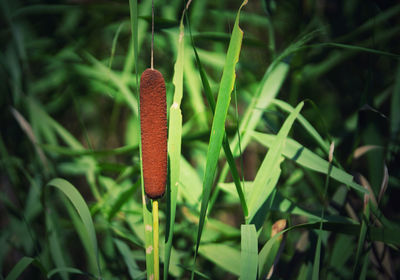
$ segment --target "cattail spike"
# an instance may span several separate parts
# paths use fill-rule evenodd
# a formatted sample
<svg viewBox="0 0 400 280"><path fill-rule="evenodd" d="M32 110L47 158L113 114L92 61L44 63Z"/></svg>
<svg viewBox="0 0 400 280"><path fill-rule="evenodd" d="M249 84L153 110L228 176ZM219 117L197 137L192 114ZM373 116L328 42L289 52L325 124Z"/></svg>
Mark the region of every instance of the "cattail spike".
<svg viewBox="0 0 400 280"><path fill-rule="evenodd" d="M167 124L166 101L166 94L164 78L159 71L152 69L146 69L142 74L140 82L140 112L141 132L143 173L145 192L147 196L153 199L159 198L164 195L167 175Z"/></svg>

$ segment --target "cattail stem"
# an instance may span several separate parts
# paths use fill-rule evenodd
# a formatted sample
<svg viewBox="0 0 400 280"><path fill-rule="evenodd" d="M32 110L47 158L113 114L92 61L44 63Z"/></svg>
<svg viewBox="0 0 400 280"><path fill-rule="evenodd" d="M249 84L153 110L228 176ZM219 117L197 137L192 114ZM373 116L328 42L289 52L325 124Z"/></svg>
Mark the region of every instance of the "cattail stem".
<svg viewBox="0 0 400 280"><path fill-rule="evenodd" d="M153 216L153 237L154 257L154 278L155 280L159 280L159 227L158 206L158 202L157 200L153 200L152 210Z"/></svg>
<svg viewBox="0 0 400 280"><path fill-rule="evenodd" d="M151 69L154 69L154 60L153 56L154 58L153 52L154 54L154 0L152 0L152 31L151 48Z"/></svg>

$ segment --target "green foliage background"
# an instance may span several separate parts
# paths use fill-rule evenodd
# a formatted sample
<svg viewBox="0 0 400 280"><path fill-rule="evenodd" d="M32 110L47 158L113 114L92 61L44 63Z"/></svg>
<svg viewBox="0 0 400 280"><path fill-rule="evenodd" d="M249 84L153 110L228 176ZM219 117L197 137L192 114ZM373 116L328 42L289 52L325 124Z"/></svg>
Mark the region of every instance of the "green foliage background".
<svg viewBox="0 0 400 280"><path fill-rule="evenodd" d="M238 279L338 279L394 279L399 276L400 215L397 199L400 188L400 39L400 5L392 1L249 1L239 12L241 1L193 1L183 17L185 0L155 1L155 68L162 72L166 81L169 122L169 182L165 198L160 201L160 237L161 275L166 279ZM138 76L150 65L151 1L43 0L1 0L0 40L0 279L144 279L152 274L153 266L150 247L152 238L146 225L151 223L151 210L142 201L138 108ZM286 222L286 230L273 236L271 232L283 218Z"/></svg>

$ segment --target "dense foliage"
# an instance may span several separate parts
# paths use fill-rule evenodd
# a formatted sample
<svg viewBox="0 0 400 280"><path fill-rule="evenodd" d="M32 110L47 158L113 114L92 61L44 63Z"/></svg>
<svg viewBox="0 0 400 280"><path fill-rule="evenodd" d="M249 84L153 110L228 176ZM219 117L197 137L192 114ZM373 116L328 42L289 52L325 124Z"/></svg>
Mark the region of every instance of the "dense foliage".
<svg viewBox="0 0 400 280"><path fill-rule="evenodd" d="M189 279L193 270L195 279L352 279L394 279L400 275L400 215L397 198L400 193L400 5L392 1L332 1L312 0L298 1L250 0L238 13L241 1L193 1L184 15L185 0L165 1L155 0L155 29L154 54L155 68L163 73L166 83L169 120L169 173L166 196L160 201L160 270L165 279ZM147 223L151 220L150 202L143 206L140 159L140 128L138 116L138 81L141 73L150 66L151 0L134 1L64 0L1 0L0 41L0 279L143 279L151 275L153 266L150 247L152 240Z"/></svg>

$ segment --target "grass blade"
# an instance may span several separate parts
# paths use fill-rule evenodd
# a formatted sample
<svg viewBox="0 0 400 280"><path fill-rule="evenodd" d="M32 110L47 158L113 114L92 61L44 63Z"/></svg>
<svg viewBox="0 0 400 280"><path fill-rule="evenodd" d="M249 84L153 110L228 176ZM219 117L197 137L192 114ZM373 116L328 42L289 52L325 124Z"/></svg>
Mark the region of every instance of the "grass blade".
<svg viewBox="0 0 400 280"><path fill-rule="evenodd" d="M245 218L248 216L248 209L240 179L233 156L229 143L227 136L224 134L223 140L222 144L228 164L230 168L233 179L240 201ZM202 83L205 94L210 107L213 114L215 114L215 101L211 89L206 73L203 67L196 49L194 43L193 38L191 32L190 25L189 27L190 35L197 65L198 66Z"/></svg>
<svg viewBox="0 0 400 280"><path fill-rule="evenodd" d="M275 139L262 163L262 164L258 171L255 179L253 183L252 190L248 198L249 214L249 221L252 221L257 212L268 198L274 189L279 177L281 159L285 144L287 135L304 104L302 101L291 114L287 118Z"/></svg>
<svg viewBox="0 0 400 280"><path fill-rule="evenodd" d="M241 257L240 280L253 280L257 279L258 255L258 245L257 234L256 229L254 225L241 225Z"/></svg>
<svg viewBox="0 0 400 280"><path fill-rule="evenodd" d="M178 190L178 186L180 179L181 146L182 136L182 113L180 107L183 94L183 83L184 61L184 27L183 20L185 11L188 7L187 6L183 13L180 24L179 31L178 51L177 60L175 64L173 83L175 86L175 90L173 103L170 109L169 117L168 148L170 171L170 178L169 189L166 194L167 198L167 218L165 242L164 263L164 271L163 276L165 280L168 278L169 267L171 255L173 235L176 212L176 206Z"/></svg>
<svg viewBox="0 0 400 280"><path fill-rule="evenodd" d="M10 272L5 279L6 280L17 280L18 278L21 274L31 263L35 261L35 259L28 257L23 257L13 268Z"/></svg>
<svg viewBox="0 0 400 280"><path fill-rule="evenodd" d="M361 273L362 269L360 266L361 258L364 251L364 245L366 238L368 227L370 216L370 194L365 194L364 197L364 209L362 217L361 225L360 229L358 242L353 271L353 279L354 279ZM362 279L361 276L360 279Z"/></svg>
<svg viewBox="0 0 400 280"><path fill-rule="evenodd" d="M239 128L240 136L240 143L243 151L245 149L251 138L251 133L256 127L259 122L263 112L278 93L289 71L289 65L284 62L280 62L276 65L271 65L264 75L264 76L258 87L254 101L249 106L242 120ZM233 152L234 156L237 156L239 152L239 139L237 135L232 142Z"/></svg>
<svg viewBox="0 0 400 280"><path fill-rule="evenodd" d="M56 215L51 211L49 211L49 212L46 216L46 227L49 233L49 241L50 253L55 264L57 268L67 267L66 266L66 265L61 247L59 235L58 235L56 223L57 219L54 217L52 217ZM60 277L64 280L70 279L68 275L65 271L61 271L63 272L60 272Z"/></svg>
<svg viewBox="0 0 400 280"><path fill-rule="evenodd" d="M101 269L99 261L99 257L97 244L97 240L94 226L92 218L88 207L86 203L83 198L75 187L67 181L61 178L57 178L50 181L46 186L52 186L56 188L62 192L70 201L79 215L83 223L90 241L92 249L97 261L98 276L101 277Z"/></svg>
<svg viewBox="0 0 400 280"><path fill-rule="evenodd" d="M96 276L93 275L82 271L76 268L68 267L61 267L52 270L47 273L47 278L51 279L54 275L60 274L61 275L64 273L68 275L69 274L75 274L84 276L91 279L97 279Z"/></svg>
<svg viewBox="0 0 400 280"><path fill-rule="evenodd" d="M388 56L396 59L400 59L400 55L383 51L373 49L360 46L346 44L336 43L319 43L321 44L317 44L304 47L304 48L317 47L329 47L340 48L353 51L364 52L375 54L377 55Z"/></svg>
<svg viewBox="0 0 400 280"><path fill-rule="evenodd" d="M203 228L207 211L207 207L215 174L216 169L223 138L225 127L225 121L230 101L231 93L233 89L235 78L235 66L238 61L243 37L243 33L239 26L239 20L241 8L248 2L245 0L240 7L236 18L229 46L223 73L221 80L216 107L215 115L213 121L207 155L206 169L203 182L203 194L201 206L200 219L198 229L194 259L195 261L200 243ZM194 276L192 272L192 280Z"/></svg>
<svg viewBox="0 0 400 280"><path fill-rule="evenodd" d="M259 279L270 279L272 276L274 271L274 267L279 259L281 253L283 248L284 240L282 235L280 235L276 238L273 237L285 229L287 223L285 219L282 219L277 221L272 225L271 230L271 237L263 247L258 255L258 259L259 265L258 267Z"/></svg>
<svg viewBox="0 0 400 280"><path fill-rule="evenodd" d="M282 152L282 155L287 158L294 160L298 164L312 170L317 172L326 174L328 167L329 163L316 154L311 151L300 144L294 140L289 138ZM331 177L336 180L347 185L356 190L364 194L366 191L363 187L353 181L353 176L338 168L333 166L332 168ZM276 136L272 135L255 132L253 132L253 137L260 143L265 146L270 148L274 144L276 140Z"/></svg>
<svg viewBox="0 0 400 280"><path fill-rule="evenodd" d="M114 238L114 242L119 251L123 258L125 263L128 268L129 274L132 279L141 279L146 274L140 270L134 259L130 250L129 246L120 240Z"/></svg>
<svg viewBox="0 0 400 280"><path fill-rule="evenodd" d="M140 181L137 181L133 186L123 192L121 192L117 199L115 201L112 205L110 210L108 213L108 220L111 221L118 212L126 202L133 197L133 194L134 192L138 187L140 183Z"/></svg>
<svg viewBox="0 0 400 280"><path fill-rule="evenodd" d="M313 126L309 123L307 119L306 119L300 114L298 117L299 122L308 132L320 146L327 154L329 150L329 144L326 143L321 136ZM270 102L278 106L285 111L289 113L293 111L294 109L292 106L285 102L277 99L274 99Z"/></svg>
<svg viewBox="0 0 400 280"><path fill-rule="evenodd" d="M318 231L317 230L318 236L316 250L314 259L313 268L312 279L314 280L318 280L319 278L320 269L321 255L321 245L323 232L322 231L322 223L324 219L325 211L325 205L323 205L321 212L320 223L320 227ZM329 182L330 175L332 171L332 160L333 156L334 142L332 142L331 147L329 154L329 164L325 180L324 193L323 198L326 199Z"/></svg>
<svg viewBox="0 0 400 280"><path fill-rule="evenodd" d="M201 255L222 268L227 271L235 275L239 276L240 274L241 261L240 256L240 252L236 249L229 245L218 243L208 243L210 244L205 244L200 247L199 252Z"/></svg>

